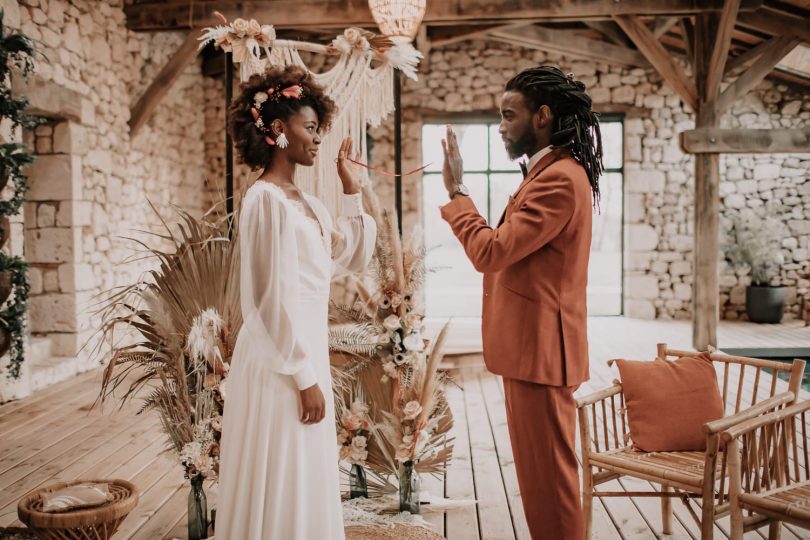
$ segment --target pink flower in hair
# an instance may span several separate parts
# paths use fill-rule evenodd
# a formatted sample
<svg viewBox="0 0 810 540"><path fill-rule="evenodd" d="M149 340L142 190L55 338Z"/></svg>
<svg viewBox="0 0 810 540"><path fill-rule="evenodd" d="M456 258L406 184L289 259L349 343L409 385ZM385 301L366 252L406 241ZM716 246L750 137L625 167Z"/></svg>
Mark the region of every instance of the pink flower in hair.
<svg viewBox="0 0 810 540"><path fill-rule="evenodd" d="M303 88L298 85L294 85L286 88L281 91L281 94L285 97L293 99L300 99L303 93Z"/></svg>

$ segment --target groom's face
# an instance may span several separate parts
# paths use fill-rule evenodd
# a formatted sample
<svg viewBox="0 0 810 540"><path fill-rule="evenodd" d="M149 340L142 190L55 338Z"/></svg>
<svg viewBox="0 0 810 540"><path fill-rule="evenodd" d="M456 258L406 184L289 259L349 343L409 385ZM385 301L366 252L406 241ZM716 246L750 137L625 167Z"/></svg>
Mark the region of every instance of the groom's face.
<svg viewBox="0 0 810 540"><path fill-rule="evenodd" d="M537 134L535 132L533 118L537 113L531 111L522 93L515 91L507 91L502 95L501 106L501 120L499 131L510 159L516 159L524 155L531 155L538 144Z"/></svg>

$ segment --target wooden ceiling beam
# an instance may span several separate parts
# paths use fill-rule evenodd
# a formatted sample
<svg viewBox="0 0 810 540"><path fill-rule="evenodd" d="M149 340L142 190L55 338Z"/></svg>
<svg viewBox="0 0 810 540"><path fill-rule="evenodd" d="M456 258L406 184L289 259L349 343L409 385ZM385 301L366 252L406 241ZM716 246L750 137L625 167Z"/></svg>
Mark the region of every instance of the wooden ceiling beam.
<svg viewBox="0 0 810 540"><path fill-rule="evenodd" d="M733 31L739 10L740 0L727 0L724 9L721 13L719 19L715 38L707 70L707 95L708 99L713 100L719 95L720 85L724 75Z"/></svg>
<svg viewBox="0 0 810 540"><path fill-rule="evenodd" d="M702 128L680 132L680 142L683 152L691 154L712 153L810 153L810 128L798 129L734 129Z"/></svg>
<svg viewBox="0 0 810 540"><path fill-rule="evenodd" d="M345 27L349 26L376 27L366 3L349 0L259 0L247 1L207 0L189 0L184 3L141 3L125 5L128 29L139 31L172 30L183 28L198 28L215 24L217 20L212 13L218 10L228 18L243 17L254 18L263 23L272 24L278 28L305 26ZM455 1L429 2L424 22L432 25L465 23L469 24L563 19L572 21L596 18L606 19L614 15L683 15L723 9L724 0L621 0L546 0L534 2L516 9L514 0L491 0L485 3L475 0L457 0ZM742 10L755 10L762 5L762 0L742 0Z"/></svg>
<svg viewBox="0 0 810 540"><path fill-rule="evenodd" d="M130 136L134 137L140 129L149 119L163 98L183 72L197 57L199 44L197 32L190 32L173 56L167 62L146 90L131 109L130 122Z"/></svg>
<svg viewBox="0 0 810 540"><path fill-rule="evenodd" d="M768 40L763 41L757 45L745 51L739 55L728 59L725 70L725 74L726 76L743 67L747 67L767 49L774 42L780 38L775 37Z"/></svg>
<svg viewBox="0 0 810 540"><path fill-rule="evenodd" d="M694 31L694 26L690 18L685 17L680 19L679 24L681 30L684 48L687 60L688 63L694 72L695 59L693 46L695 38Z"/></svg>
<svg viewBox="0 0 810 540"><path fill-rule="evenodd" d="M523 27L489 32L488 37L497 41L584 58L597 61L636 67L649 67L649 63L644 55L633 49L611 44L603 41L585 38L573 31L555 30L534 26Z"/></svg>
<svg viewBox="0 0 810 540"><path fill-rule="evenodd" d="M446 37L436 38L432 39L432 47L440 47L465 41L471 39L482 38L486 38L489 33L495 31L503 31L525 26L529 24L525 22L519 22L503 25L488 25L481 27L470 29L468 28L461 32Z"/></svg>
<svg viewBox="0 0 810 540"><path fill-rule="evenodd" d="M810 42L810 18L803 18L764 8L751 13L740 13L737 19L738 24L744 27L749 28L775 36L794 35L806 42Z"/></svg>
<svg viewBox="0 0 810 540"><path fill-rule="evenodd" d="M726 112L735 101L746 94L758 84L773 70L777 63L798 45L801 41L798 37L787 35L778 38L769 44L750 68L745 72L721 94L717 101L718 114Z"/></svg>
<svg viewBox="0 0 810 540"><path fill-rule="evenodd" d="M610 20L611 21L583 21L587 26L599 32L615 44L620 46L627 47L632 46L632 43L614 21Z"/></svg>
<svg viewBox="0 0 810 540"><path fill-rule="evenodd" d="M638 17L626 15L613 16L616 21L661 76L678 94L681 98L693 111L697 110L697 91L694 83L674 60L670 54L643 23Z"/></svg>
<svg viewBox="0 0 810 540"><path fill-rule="evenodd" d="M668 16L670 17L656 17L652 31L655 38L658 39L665 34L674 26L677 24L680 18L678 17Z"/></svg>

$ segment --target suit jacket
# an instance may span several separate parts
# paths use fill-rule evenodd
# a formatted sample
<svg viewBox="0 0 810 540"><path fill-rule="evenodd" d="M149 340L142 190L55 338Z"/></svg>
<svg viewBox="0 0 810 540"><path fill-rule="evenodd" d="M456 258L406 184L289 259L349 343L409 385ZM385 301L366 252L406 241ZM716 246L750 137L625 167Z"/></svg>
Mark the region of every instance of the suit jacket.
<svg viewBox="0 0 810 540"><path fill-rule="evenodd" d="M557 149L542 158L529 173L510 200L497 228L492 230L469 197L459 196L441 209L442 216L450 225L476 269L484 274L484 290L482 326L484 360L489 370L505 377L556 386L575 386L589 378L586 294L588 266L592 231L592 191L584 168L564 150Z"/></svg>

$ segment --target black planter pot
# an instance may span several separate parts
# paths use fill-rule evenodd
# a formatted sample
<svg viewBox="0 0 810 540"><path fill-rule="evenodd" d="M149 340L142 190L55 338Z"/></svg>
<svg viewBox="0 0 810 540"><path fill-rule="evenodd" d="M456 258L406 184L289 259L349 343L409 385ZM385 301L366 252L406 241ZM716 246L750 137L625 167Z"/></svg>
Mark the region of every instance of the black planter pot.
<svg viewBox="0 0 810 540"><path fill-rule="evenodd" d="M786 287L749 286L746 291L746 308L749 320L758 323L778 324L782 320L787 289Z"/></svg>

